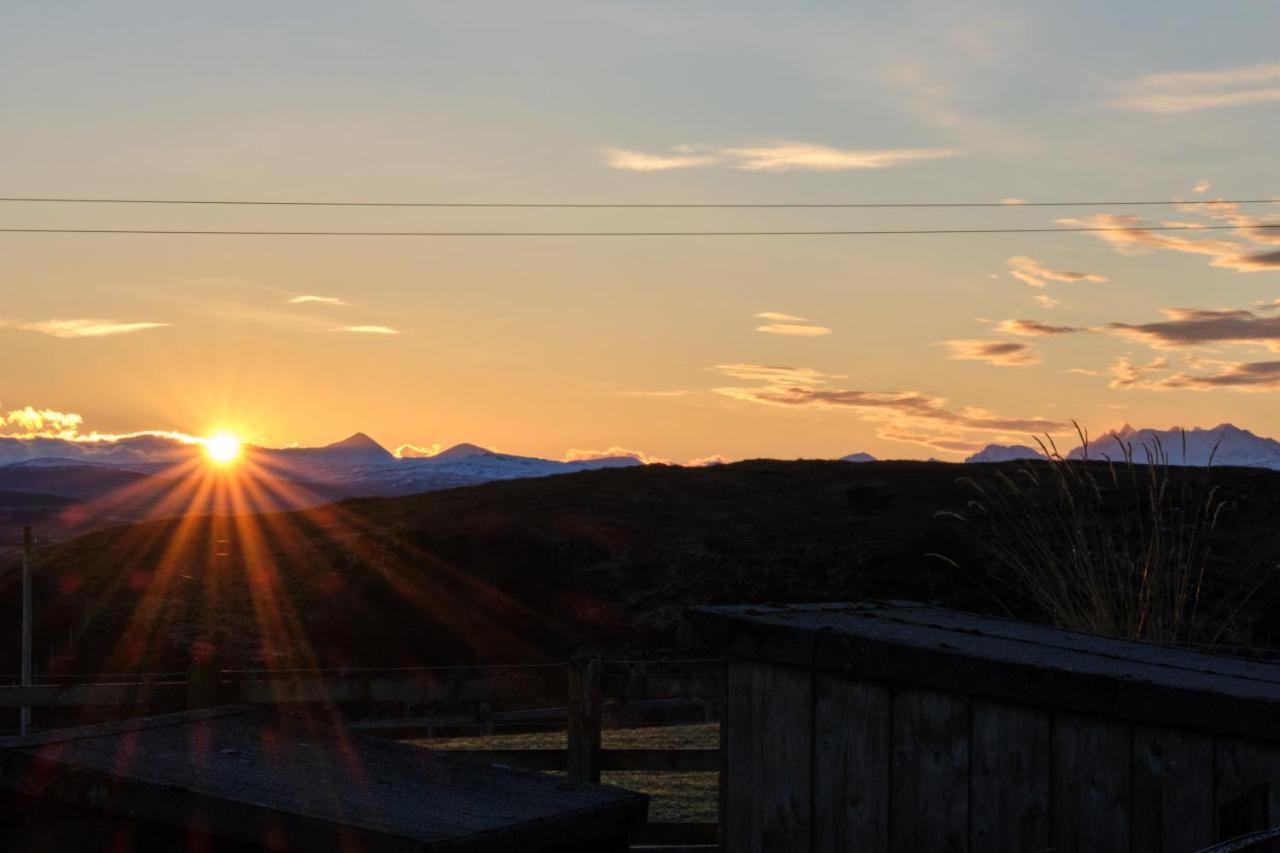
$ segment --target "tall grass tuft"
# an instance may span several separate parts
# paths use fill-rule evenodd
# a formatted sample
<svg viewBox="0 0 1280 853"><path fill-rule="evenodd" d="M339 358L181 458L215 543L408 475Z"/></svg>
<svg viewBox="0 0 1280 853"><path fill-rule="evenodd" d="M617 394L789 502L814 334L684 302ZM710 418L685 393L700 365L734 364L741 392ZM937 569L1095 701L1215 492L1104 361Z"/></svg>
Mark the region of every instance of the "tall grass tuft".
<svg viewBox="0 0 1280 853"><path fill-rule="evenodd" d="M1085 458L1073 461L1060 455L1051 437L1038 442L1048 461L1031 461L996 471L993 479L964 478L975 493L968 514L990 521L980 544L994 565L1007 574L1059 627L1162 643L1216 642L1226 624L1205 636L1197 621L1212 538L1226 503L1210 480L1213 458L1201 469L1172 465L1167 450L1158 440L1137 448L1120 441L1120 460L1090 461L1088 434L1076 423ZM1186 458L1185 432L1182 459Z"/></svg>

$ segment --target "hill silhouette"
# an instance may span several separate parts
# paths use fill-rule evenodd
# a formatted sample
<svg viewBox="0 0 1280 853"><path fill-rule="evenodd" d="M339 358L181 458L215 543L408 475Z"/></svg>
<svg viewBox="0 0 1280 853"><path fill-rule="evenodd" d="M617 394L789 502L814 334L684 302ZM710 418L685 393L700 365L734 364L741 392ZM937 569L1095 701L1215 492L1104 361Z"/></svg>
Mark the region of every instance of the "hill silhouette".
<svg viewBox="0 0 1280 853"><path fill-rule="evenodd" d="M226 666L390 666L561 658L585 643L617 651L670 649L681 609L703 603L905 598L1036 618L1040 615L1014 591L988 575L970 526L934 516L937 511L963 509L974 493L961 477L993 478L1010 465L967 466L906 462L755 461L703 468L647 466L500 482L406 497L356 499L296 512L237 517L209 516L150 522L88 534L42 553L38 570L36 661L42 673L184 669L195 647L215 648ZM1272 522L1280 505L1280 473L1257 469L1214 470L1237 507L1224 516L1204 609L1211 613L1220 592L1251 584L1280 562L1280 531ZM1238 617L1237 640L1253 646L1275 642L1280 596L1266 586ZM0 585L0 609L17 613L16 574L8 572ZM16 667L16 642L4 646L3 666Z"/></svg>

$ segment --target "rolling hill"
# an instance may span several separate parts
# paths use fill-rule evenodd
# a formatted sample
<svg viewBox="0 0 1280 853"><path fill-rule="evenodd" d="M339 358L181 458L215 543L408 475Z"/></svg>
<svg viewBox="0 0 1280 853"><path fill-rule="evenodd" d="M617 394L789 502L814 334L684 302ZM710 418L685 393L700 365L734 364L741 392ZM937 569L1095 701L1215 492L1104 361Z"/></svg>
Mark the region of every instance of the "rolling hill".
<svg viewBox="0 0 1280 853"><path fill-rule="evenodd" d="M992 478L1011 467L918 463L758 462L699 468L643 466L501 482L405 497L356 499L290 513L163 520L92 533L41 553L37 650L41 671L182 670L197 643L215 648L228 666L392 666L442 662L535 660L563 656L583 644L649 651L673 646L673 628L683 607L703 603L825 600L902 597L988 611L1006 608L1033 619L1039 615L985 565L973 537L979 528L934 516L940 510L963 510L975 492L963 477ZM1224 515L1203 611L1212 613L1226 590L1249 588L1280 562L1280 474L1258 468L1214 471L1236 508ZM1275 644L1280 598L1274 585L1260 588L1231 631L1236 641L1250 645ZM0 612L16 613L16 588L12 572L0 587ZM14 642L4 644L2 665L13 667Z"/></svg>

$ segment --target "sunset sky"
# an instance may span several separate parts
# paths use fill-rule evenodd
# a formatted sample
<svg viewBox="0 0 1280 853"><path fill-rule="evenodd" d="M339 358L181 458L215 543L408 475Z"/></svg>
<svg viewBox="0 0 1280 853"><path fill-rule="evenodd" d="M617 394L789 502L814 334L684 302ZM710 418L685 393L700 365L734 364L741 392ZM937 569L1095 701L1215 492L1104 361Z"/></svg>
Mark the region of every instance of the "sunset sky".
<svg viewBox="0 0 1280 853"><path fill-rule="evenodd" d="M1025 442L1045 428L1064 438L1074 417L1090 428L1237 425L1280 436L1280 228L1280 205L1205 205L1214 199L1280 199L1280 5L1185 3L433 3L409 2L11 3L0 31L0 196L397 201L681 203L1186 200L1184 206L960 209L585 210L188 207L0 203L0 227L456 231L819 230L1205 224L1228 230L947 236L597 237L263 237L0 233L0 415L26 407L80 415L80 432L177 431L201 436L227 427L263 445L320 444L363 430L391 448L468 442L541 457L622 447L660 459L838 456L862 450L883 458L957 458L989 442ZM32 424L9 418L0 433L32 432Z"/></svg>

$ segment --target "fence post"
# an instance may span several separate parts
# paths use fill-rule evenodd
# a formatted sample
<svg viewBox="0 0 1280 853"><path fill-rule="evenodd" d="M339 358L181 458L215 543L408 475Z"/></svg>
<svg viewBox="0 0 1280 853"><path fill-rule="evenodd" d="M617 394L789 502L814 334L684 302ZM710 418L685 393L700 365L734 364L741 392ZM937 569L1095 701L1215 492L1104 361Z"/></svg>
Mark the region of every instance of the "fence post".
<svg viewBox="0 0 1280 853"><path fill-rule="evenodd" d="M601 721L602 709L600 684L601 676L601 661L600 656L586 652L580 652L571 659L568 674L568 747L567 766L569 778L574 781L596 783L600 781Z"/></svg>
<svg viewBox="0 0 1280 853"><path fill-rule="evenodd" d="M206 643L197 643L194 649L188 675L188 686L187 705L189 710L212 707L218 705L221 699L221 669L217 655L211 645Z"/></svg>
<svg viewBox="0 0 1280 853"><path fill-rule="evenodd" d="M31 528L27 525L23 530L21 570L21 685L26 688L33 686L32 599L32 559L33 541ZM23 705L20 710L20 734L27 735L31 727L31 708Z"/></svg>

